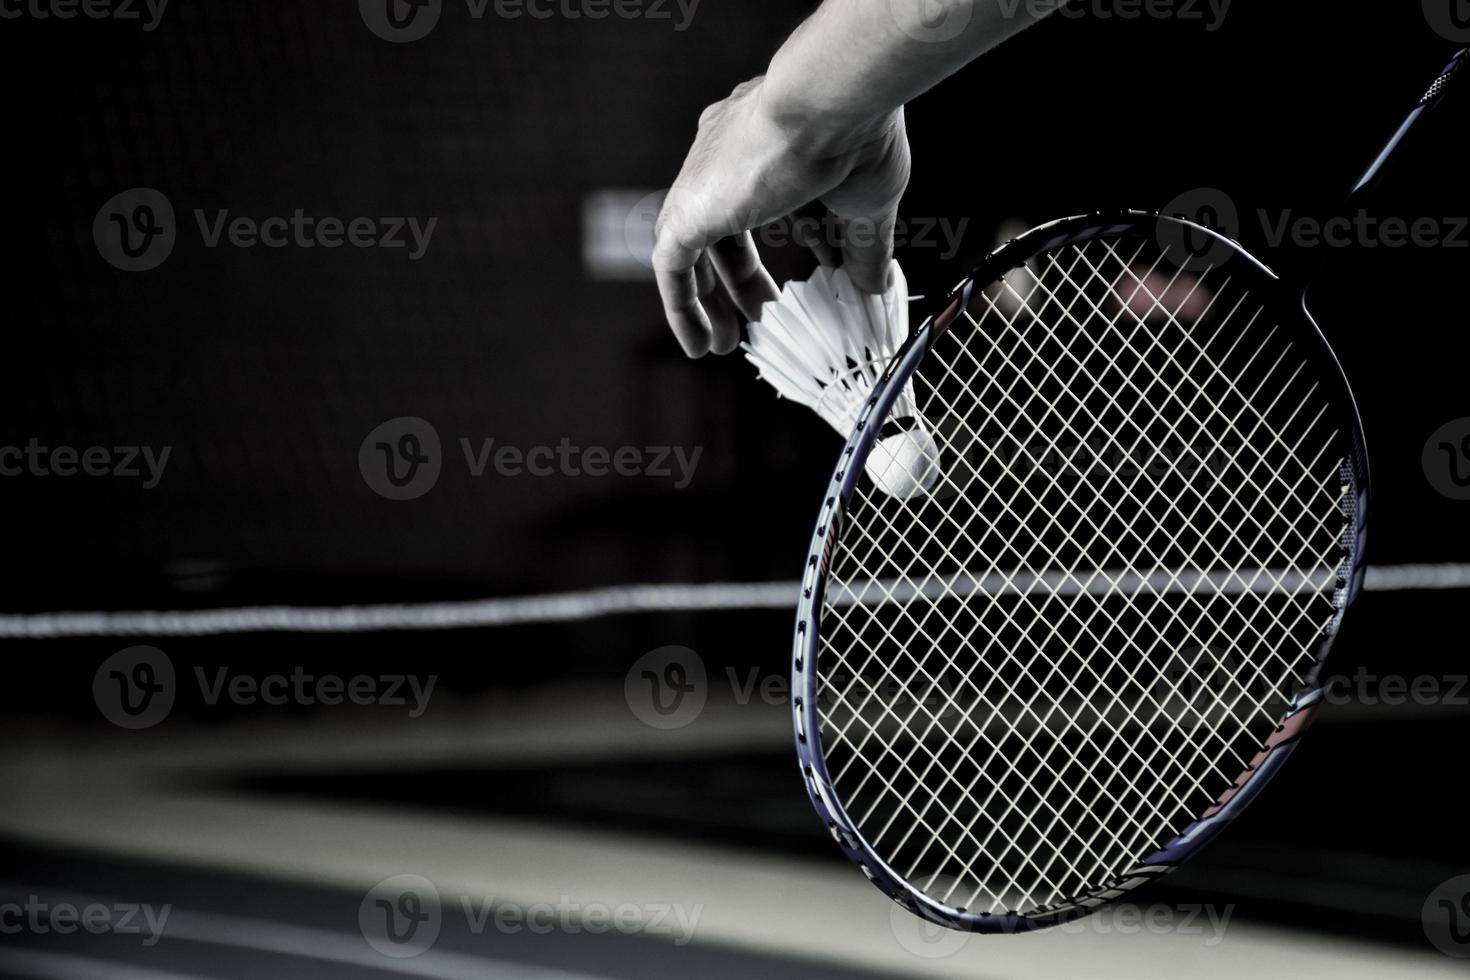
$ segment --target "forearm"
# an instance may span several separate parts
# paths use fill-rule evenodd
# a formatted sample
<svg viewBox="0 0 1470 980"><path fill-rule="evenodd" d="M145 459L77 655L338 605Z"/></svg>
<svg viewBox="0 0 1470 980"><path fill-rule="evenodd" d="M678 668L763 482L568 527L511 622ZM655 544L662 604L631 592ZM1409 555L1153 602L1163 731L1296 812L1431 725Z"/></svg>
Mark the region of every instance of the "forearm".
<svg viewBox="0 0 1470 980"><path fill-rule="evenodd" d="M843 151L880 130L896 110L995 45L1044 16L1046 5L1018 0L828 0L781 46L766 74L762 97L765 110L804 150L817 155Z"/></svg>

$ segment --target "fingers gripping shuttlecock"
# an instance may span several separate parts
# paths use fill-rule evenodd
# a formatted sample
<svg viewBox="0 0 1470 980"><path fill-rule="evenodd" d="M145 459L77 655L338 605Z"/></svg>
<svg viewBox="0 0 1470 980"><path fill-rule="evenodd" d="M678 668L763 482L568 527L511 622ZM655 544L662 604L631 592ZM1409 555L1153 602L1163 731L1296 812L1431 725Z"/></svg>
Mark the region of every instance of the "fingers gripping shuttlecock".
<svg viewBox="0 0 1470 980"><path fill-rule="evenodd" d="M782 396L811 408L844 438L850 434L865 403L890 360L909 334L907 283L896 262L892 264L892 286L881 296L869 294L854 285L845 269L820 268L809 280L787 282L779 299L764 304L759 321L750 323L744 350L763 378ZM918 416L911 385L905 385L865 466L867 474L883 493L904 500L929 490L938 479L938 447Z"/></svg>

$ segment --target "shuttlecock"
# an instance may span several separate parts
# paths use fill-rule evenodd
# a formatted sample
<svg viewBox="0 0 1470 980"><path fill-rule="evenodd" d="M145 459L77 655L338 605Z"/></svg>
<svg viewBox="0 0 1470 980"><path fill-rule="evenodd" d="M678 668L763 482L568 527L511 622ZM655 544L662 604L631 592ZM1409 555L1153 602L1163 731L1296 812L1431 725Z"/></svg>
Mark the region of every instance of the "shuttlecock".
<svg viewBox="0 0 1470 980"><path fill-rule="evenodd" d="M864 404L899 346L909 335L907 282L896 262L892 266L892 285L882 296L868 294L854 285L845 269L819 268L809 280L787 282L778 299L764 304L759 321L748 324L748 341L742 347L763 378L782 396L809 407L845 438L850 435ZM881 491L902 500L928 491L938 479L938 447L920 419L910 383L894 403L883 431L865 465L866 474Z"/></svg>

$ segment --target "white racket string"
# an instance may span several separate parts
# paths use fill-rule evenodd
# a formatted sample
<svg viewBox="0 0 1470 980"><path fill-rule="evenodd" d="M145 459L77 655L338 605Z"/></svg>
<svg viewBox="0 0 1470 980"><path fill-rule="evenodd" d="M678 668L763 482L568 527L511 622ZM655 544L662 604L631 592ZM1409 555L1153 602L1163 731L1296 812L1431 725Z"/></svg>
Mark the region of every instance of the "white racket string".
<svg viewBox="0 0 1470 980"><path fill-rule="evenodd" d="M1064 245L978 291L959 322L938 339L911 385L920 417L941 451L921 481L929 492L899 500L861 481L844 515L830 559L816 666L820 734L833 789L873 852L915 887L951 907L994 913L1062 908L1126 873L1205 810L1247 766L1314 664L1313 642L1334 623L1345 517L1342 438L1310 363L1269 321L1251 287L1221 270L1173 267L1157 243L1138 237Z"/></svg>

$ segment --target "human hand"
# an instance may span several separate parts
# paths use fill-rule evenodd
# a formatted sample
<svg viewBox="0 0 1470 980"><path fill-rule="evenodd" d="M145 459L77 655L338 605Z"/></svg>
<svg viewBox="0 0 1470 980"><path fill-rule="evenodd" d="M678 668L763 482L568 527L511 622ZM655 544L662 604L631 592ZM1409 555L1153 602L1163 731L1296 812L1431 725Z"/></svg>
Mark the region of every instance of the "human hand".
<svg viewBox="0 0 1470 980"><path fill-rule="evenodd" d="M656 227L653 263L669 324L688 357L732 352L740 342L742 323L758 319L762 304L780 295L757 252L750 230L785 216L816 200L835 214L842 248L814 238L806 241L824 264L842 263L860 288L878 294L886 289L897 206L909 179L910 157L902 109L842 131L824 131L821 121L801 119L767 104L762 77L738 85L729 97L704 110L698 132L678 177L667 196Z"/></svg>

